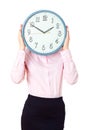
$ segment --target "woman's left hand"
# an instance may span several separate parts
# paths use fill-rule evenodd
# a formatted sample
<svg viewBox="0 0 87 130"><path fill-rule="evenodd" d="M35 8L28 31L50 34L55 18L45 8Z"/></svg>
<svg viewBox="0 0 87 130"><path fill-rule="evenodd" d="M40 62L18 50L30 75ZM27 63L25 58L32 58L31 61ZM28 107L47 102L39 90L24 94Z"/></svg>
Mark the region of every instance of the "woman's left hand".
<svg viewBox="0 0 87 130"><path fill-rule="evenodd" d="M67 28L67 32L65 41L62 49L65 50L65 49L69 49L69 44L70 38L68 26L65 28Z"/></svg>

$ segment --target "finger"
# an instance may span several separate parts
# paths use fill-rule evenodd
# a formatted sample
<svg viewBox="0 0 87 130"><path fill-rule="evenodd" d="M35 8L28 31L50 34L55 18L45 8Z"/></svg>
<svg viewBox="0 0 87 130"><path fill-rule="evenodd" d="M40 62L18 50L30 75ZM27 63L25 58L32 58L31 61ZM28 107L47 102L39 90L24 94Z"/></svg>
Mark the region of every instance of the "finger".
<svg viewBox="0 0 87 130"><path fill-rule="evenodd" d="M67 37L70 41L70 37L69 28L70 27L66 26L67 33Z"/></svg>
<svg viewBox="0 0 87 130"><path fill-rule="evenodd" d="M23 25L21 24L20 23L20 27L19 31L23 31L22 30Z"/></svg>
<svg viewBox="0 0 87 130"><path fill-rule="evenodd" d="M67 33L68 36L69 41L70 39L70 34L68 29L67 31L68 35Z"/></svg>

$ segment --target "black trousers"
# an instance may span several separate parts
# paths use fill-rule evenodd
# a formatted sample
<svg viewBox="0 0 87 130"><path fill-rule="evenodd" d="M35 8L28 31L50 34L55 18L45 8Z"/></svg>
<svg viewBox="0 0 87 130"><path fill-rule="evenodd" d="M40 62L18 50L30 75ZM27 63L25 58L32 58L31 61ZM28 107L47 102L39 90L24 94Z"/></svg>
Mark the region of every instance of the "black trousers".
<svg viewBox="0 0 87 130"><path fill-rule="evenodd" d="M30 95L28 95L28 97L24 105L24 106L21 118L21 130L63 130L64 126L65 114L65 105L62 97L56 98L43 98L37 97Z"/></svg>

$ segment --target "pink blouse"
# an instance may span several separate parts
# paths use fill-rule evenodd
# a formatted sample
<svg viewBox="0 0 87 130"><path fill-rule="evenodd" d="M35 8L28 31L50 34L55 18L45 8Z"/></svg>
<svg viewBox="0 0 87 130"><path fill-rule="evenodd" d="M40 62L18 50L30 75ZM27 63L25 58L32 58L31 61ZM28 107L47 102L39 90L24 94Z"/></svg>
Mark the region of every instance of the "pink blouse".
<svg viewBox="0 0 87 130"><path fill-rule="evenodd" d="M21 50L18 51L17 58L14 65L12 69L11 75L12 79L15 83L19 83L24 79L25 75L26 72L27 76L27 81L29 88L29 92L30 94L35 96L51 98L58 97L62 96L62 82L63 76L69 84L73 84L77 82L78 77L78 73L77 72L76 67L72 59L71 53L70 50L61 50L54 54L48 56L44 56L38 55L29 51L27 48L25 51Z"/></svg>

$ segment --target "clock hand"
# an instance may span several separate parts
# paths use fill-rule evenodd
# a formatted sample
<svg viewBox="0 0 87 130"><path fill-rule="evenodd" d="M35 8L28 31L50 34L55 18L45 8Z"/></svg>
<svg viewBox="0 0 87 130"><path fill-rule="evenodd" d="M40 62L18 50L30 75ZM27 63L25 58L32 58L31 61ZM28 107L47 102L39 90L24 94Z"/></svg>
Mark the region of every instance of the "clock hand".
<svg viewBox="0 0 87 130"><path fill-rule="evenodd" d="M44 33L44 31L33 25L31 26L35 28L38 30L43 33Z"/></svg>
<svg viewBox="0 0 87 130"><path fill-rule="evenodd" d="M50 28L43 33L46 33L55 27L52 27Z"/></svg>

